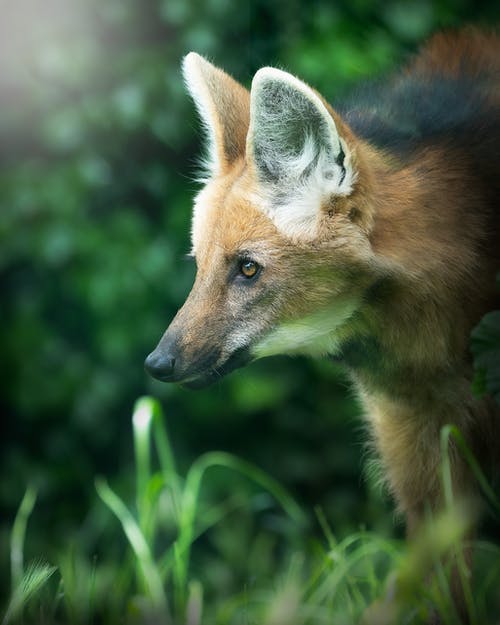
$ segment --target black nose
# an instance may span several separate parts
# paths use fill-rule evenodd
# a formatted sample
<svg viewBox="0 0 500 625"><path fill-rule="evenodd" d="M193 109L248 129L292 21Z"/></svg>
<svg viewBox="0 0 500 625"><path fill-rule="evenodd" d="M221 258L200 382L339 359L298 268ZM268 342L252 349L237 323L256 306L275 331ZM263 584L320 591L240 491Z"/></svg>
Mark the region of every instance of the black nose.
<svg viewBox="0 0 500 625"><path fill-rule="evenodd" d="M175 358L170 354L159 350L155 350L147 356L144 366L147 372L153 377L162 381L170 381L173 379L175 364Z"/></svg>

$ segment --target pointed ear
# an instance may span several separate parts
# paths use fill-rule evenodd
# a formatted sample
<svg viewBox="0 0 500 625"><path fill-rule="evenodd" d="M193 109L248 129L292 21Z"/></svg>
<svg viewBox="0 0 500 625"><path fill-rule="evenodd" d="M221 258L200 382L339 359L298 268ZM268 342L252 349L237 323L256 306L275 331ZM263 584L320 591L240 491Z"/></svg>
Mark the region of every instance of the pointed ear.
<svg viewBox="0 0 500 625"><path fill-rule="evenodd" d="M293 229L295 225L301 230L313 228L322 202L328 195L350 195L355 177L350 150L344 138L340 136L335 122L325 103L317 93L303 82L286 72L272 68L263 68L257 72L252 82L250 124L247 142L247 160L253 164L259 179L270 196L271 211L285 229Z"/></svg>
<svg viewBox="0 0 500 625"><path fill-rule="evenodd" d="M246 89L227 74L196 53L192 52L183 59L183 74L185 82L207 131L209 139L209 155L208 169L211 176L222 172L236 160L245 155L245 147L249 121L250 94Z"/></svg>

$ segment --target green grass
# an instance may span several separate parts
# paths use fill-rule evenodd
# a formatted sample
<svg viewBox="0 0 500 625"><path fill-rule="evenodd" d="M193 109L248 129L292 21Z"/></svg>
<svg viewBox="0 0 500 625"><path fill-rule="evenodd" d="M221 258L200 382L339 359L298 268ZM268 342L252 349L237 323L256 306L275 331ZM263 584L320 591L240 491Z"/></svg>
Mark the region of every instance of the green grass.
<svg viewBox="0 0 500 625"><path fill-rule="evenodd" d="M450 438L464 454L492 506L498 508L498 500L483 476L458 431L452 425L442 429L442 474L447 506L442 517L430 519L411 545L361 530L338 539L320 508L308 516L282 486L260 469L228 453L212 452L198 457L183 476L179 475L160 405L149 397L137 401L133 415L136 480L135 501L125 502L103 477L96 480L97 495L116 522L116 534L125 536L123 557L112 562L69 548L55 563L37 562L24 563L24 545L28 522L36 503L36 492L30 487L26 492L12 528L10 553L11 593L3 612L2 624L102 624L127 623L168 625L349 625L362 622L372 625L416 625L427 622L432 611L440 615L443 625L460 624L450 595L448 563L455 562L460 571L470 625L495 625L500 608L497 592L500 582L500 549L492 543L473 542L477 573L471 576L462 557L463 538L470 524L470 514L452 500L448 452ZM211 474L227 473L227 493L222 497L214 491ZM253 486L251 492L231 488L236 473ZM267 522L260 522L264 510Z"/></svg>

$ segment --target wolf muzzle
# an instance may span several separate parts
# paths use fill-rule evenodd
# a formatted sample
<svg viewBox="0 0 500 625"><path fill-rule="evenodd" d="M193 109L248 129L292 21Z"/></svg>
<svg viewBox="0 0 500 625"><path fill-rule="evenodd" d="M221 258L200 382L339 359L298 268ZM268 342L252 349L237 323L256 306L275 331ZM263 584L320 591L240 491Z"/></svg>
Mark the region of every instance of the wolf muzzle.
<svg viewBox="0 0 500 625"><path fill-rule="evenodd" d="M245 365L252 360L250 352L247 348L240 348L233 352L224 362L220 363L220 349L205 350L187 361L180 352L175 349L175 345L167 344L162 339L155 350L147 356L144 365L147 372L153 377L164 382L175 382L192 389L197 389L205 387L220 379L230 372Z"/></svg>

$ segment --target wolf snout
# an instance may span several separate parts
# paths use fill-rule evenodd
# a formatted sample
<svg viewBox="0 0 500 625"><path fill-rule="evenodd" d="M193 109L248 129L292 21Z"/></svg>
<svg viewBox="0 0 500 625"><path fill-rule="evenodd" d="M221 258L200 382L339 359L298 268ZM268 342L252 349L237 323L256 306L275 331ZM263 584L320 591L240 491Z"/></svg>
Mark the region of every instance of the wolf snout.
<svg viewBox="0 0 500 625"><path fill-rule="evenodd" d="M176 358L168 352L156 349L147 356L144 365L146 371L153 377L161 381L173 381L175 368Z"/></svg>
<svg viewBox="0 0 500 625"><path fill-rule="evenodd" d="M192 341L187 343L182 342L182 337L177 331L173 332L169 329L162 338L154 350L147 357L144 364L145 370L153 377L163 382L182 383L200 377L204 377L212 368L217 361L220 355L219 347Z"/></svg>

